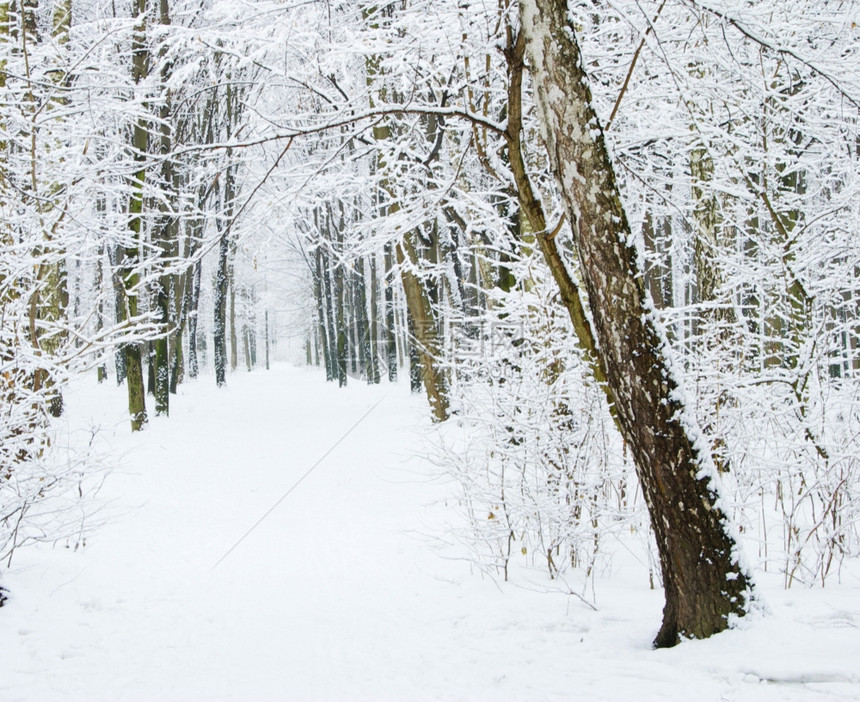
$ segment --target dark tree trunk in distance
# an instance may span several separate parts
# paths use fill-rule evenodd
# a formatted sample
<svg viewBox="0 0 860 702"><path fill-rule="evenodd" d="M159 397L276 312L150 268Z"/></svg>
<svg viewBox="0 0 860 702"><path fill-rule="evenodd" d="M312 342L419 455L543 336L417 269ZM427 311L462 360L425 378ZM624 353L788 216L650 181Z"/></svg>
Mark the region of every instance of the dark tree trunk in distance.
<svg viewBox="0 0 860 702"><path fill-rule="evenodd" d="M228 280L229 233L224 230L219 243L219 259L215 283L214 320L214 363L217 387L223 387L226 383L226 371L228 362L226 340L226 327Z"/></svg>
<svg viewBox="0 0 860 702"><path fill-rule="evenodd" d="M386 244L384 252L385 277L384 284L384 294L385 324L384 328L385 356L389 382L396 382L397 378L398 364L396 331L396 316L394 298L394 281L392 244Z"/></svg>
<svg viewBox="0 0 860 702"><path fill-rule="evenodd" d="M187 285L188 305L187 313L188 317L188 373L190 378L196 378L199 371L197 336L198 332L198 306L200 294L201 276L201 262L197 261L190 272L191 280Z"/></svg>

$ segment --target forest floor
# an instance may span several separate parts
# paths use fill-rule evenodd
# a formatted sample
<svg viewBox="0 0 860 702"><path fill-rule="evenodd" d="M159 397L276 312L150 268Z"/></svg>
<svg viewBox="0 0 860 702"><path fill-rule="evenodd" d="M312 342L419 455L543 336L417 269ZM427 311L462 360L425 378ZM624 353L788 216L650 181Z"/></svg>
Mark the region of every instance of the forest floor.
<svg viewBox="0 0 860 702"><path fill-rule="evenodd" d="M123 392L110 384L77 383L67 397L68 419L57 442L81 448L91 442L110 469L93 504L84 548L45 543L19 550L2 578L11 595L0 613L0 702L404 701L673 700L860 700L860 571L855 564L825 589L782 589L779 576L758 577L765 612L746 618L740 627L705 641L686 642L674 649L655 651L649 646L661 620L661 593L647 588L647 573L623 570L597 583L596 611L569 594L500 583L470 567L465 549L445 538L449 525L457 523L456 490L423 455L429 424L424 403L403 385L332 387L315 371L277 364L271 371L235 374L220 392L209 377L185 385L174 399L170 419L156 418L145 432L132 436L123 415Z"/></svg>

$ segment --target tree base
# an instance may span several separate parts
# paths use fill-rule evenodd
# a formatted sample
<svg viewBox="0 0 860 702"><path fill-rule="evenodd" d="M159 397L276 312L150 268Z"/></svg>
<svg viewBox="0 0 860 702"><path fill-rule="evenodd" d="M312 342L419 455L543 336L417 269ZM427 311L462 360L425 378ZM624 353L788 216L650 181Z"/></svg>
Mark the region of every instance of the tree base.
<svg viewBox="0 0 860 702"><path fill-rule="evenodd" d="M678 595L667 592L667 603L664 609L662 625L653 643L654 648L672 648L686 639L704 639L729 629L730 616L741 617L745 615L749 602L749 593L738 590L733 594L723 592L707 601L703 598L697 603L701 606L697 609L687 608L685 612L677 608ZM747 581L745 577L740 577L740 583L746 587Z"/></svg>
<svg viewBox="0 0 860 702"><path fill-rule="evenodd" d="M676 646L681 641L677 625L673 622L670 623L664 622L652 644L653 649L668 648Z"/></svg>

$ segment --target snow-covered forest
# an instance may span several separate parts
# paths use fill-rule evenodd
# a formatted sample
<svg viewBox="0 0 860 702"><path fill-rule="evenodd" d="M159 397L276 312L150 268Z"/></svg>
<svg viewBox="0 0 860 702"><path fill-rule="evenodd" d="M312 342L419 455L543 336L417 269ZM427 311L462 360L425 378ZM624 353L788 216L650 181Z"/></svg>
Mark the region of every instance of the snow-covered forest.
<svg viewBox="0 0 860 702"><path fill-rule="evenodd" d="M860 587L860 7L854 0L722 2L691 0L351 0L14 0L0 3L0 588L0 624L25 598L14 566L62 547L83 560L117 527L104 515L131 465L182 485L188 502L213 499L221 509L174 503L196 519L225 519L239 538L304 472L297 467L260 498L241 502L254 468L220 465L219 453L156 454L161 442L182 452L182 435L228 446L254 436L230 460L266 464L265 446L309 465L351 433L362 435L362 454L328 470L361 473L410 454L422 465L406 503L434 504L433 542L447 555L421 561L448 580L451 559L504 595L525 588L558 597L584 613L626 606L617 582L661 598L642 640L665 648L761 616L790 592L814 609ZM280 446L279 421L299 443L304 410L322 397L338 421L308 433L308 445ZM500 690L501 699L556 699L556 680ZM391 394L402 409L371 439L363 422ZM222 425L239 387L272 395ZM478 694L410 690L407 686L375 698L475 699ZM198 525L169 548L219 552ZM858 675L833 662L837 694L858 695ZM595 686L583 699L621 699L637 688ZM336 479L318 504L344 505ZM336 542L351 527L347 516L327 535ZM507 645L516 651L519 632L508 619ZM12 699L51 699L44 689L35 698L11 687ZM857 646L860 609L847 616ZM327 687L323 699L343 699L346 692ZM292 698L261 686L260 698ZM380 560L398 557L364 544ZM375 699L369 687L352 698Z"/></svg>

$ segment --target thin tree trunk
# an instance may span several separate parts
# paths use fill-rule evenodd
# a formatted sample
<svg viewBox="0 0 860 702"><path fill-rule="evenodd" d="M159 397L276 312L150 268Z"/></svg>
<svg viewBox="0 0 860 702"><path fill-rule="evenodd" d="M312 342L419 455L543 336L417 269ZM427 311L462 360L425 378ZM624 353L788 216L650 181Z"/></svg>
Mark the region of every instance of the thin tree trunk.
<svg viewBox="0 0 860 702"><path fill-rule="evenodd" d="M157 416L169 416L170 380L170 359L169 348L171 320L171 302L170 298L171 276L163 273L157 277L155 293L155 305L160 326L159 335L154 341L154 382L155 412ZM176 217L171 211L176 207L169 204L174 201L177 194L173 161L166 158L161 169L161 185L165 189L161 207L168 209L159 218L157 243L160 257L163 266L174 252L178 235ZM163 156L171 152L172 138L170 117L171 107L171 92L165 87L170 77L170 64L166 61L163 48L158 54L162 64L159 78L165 94L160 109L159 151ZM163 28L170 25L168 0L158 0L158 22Z"/></svg>
<svg viewBox="0 0 860 702"><path fill-rule="evenodd" d="M394 281L392 244L385 244L384 261L385 273L384 277L385 339L385 355L389 382L396 382L398 370L397 335L396 311L394 300Z"/></svg>
<svg viewBox="0 0 860 702"><path fill-rule="evenodd" d="M170 347L170 385L169 390L171 394L176 394L179 385L184 379L185 368L184 349L184 340L188 319L188 305L189 297L187 293L192 273L192 267L188 267L182 273L171 276L171 297L173 301L171 323L173 331ZM188 261L188 249L186 245L185 260Z"/></svg>
<svg viewBox="0 0 860 702"><path fill-rule="evenodd" d="M190 272L191 280L188 286L188 308L187 312L188 324L188 374L190 378L197 378L199 371L198 348L197 336L199 316L198 312L201 280L201 262L197 261Z"/></svg>
<svg viewBox="0 0 860 702"><path fill-rule="evenodd" d="M236 298L234 268L231 255L226 277L229 293L229 318L230 340L230 367L233 372L238 368L238 338L236 324L236 307L235 302Z"/></svg>
<svg viewBox="0 0 860 702"><path fill-rule="evenodd" d="M334 379L333 366L331 362L330 341L328 330L326 271L322 246L318 245L314 255L314 267L313 271L315 296L317 305L318 329L319 344L322 348L322 359L324 363L327 382Z"/></svg>
<svg viewBox="0 0 860 702"><path fill-rule="evenodd" d="M371 325L368 316L366 287L367 283L365 269L365 257L359 257L353 279L354 291L353 295L355 311L355 324L358 354L359 370L367 380L369 384L373 384L372 355L373 351L370 336Z"/></svg>
<svg viewBox="0 0 860 702"><path fill-rule="evenodd" d="M418 373L427 395L434 421L445 421L449 415L448 384L444 370L439 367L441 349L436 319L428 295L428 291L414 272L417 260L411 233L407 233L400 244L395 247L412 327L411 331L413 338L410 346L414 347L419 365L411 365ZM413 390L415 383L415 377L413 371Z"/></svg>
<svg viewBox="0 0 860 702"><path fill-rule="evenodd" d="M696 145L690 151L690 169L692 180L692 195L695 202L694 219L697 226L694 249L694 260L698 300L703 303L714 303L723 283L723 278L719 255L719 206L716 196L711 190L714 168L712 159L703 145ZM707 307L702 317L706 323L710 321L731 321L732 310L724 308L717 311Z"/></svg>
<svg viewBox="0 0 860 702"><path fill-rule="evenodd" d="M120 324L126 319L125 298L124 286L121 273L124 254L124 249L120 246L108 248L109 261L111 265L114 300L115 322ZM114 353L116 382L118 386L124 383L127 375L125 346L120 346Z"/></svg>
<svg viewBox="0 0 860 702"><path fill-rule="evenodd" d="M377 259L374 255L369 258L370 274L370 312L369 347L368 384L380 384L379 355L379 284L377 270Z"/></svg>
<svg viewBox="0 0 860 702"><path fill-rule="evenodd" d="M228 264L230 243L229 238L229 232L225 230L221 234L219 245L219 254L215 285L214 316L214 361L216 381L216 386L221 387L226 384L226 371L228 363L226 341L226 315L228 284Z"/></svg>
<svg viewBox="0 0 860 702"><path fill-rule="evenodd" d="M665 247L664 241L671 236L671 224L666 220L657 220L650 210L645 213L643 224L643 236L645 249L654 255L655 261L652 265L647 265L644 273L646 286L657 309L665 309L672 305L672 271L671 254Z"/></svg>
<svg viewBox="0 0 860 702"><path fill-rule="evenodd" d="M515 36L510 26L505 54L509 72L508 101L508 122L506 132L509 159L519 203L533 236L537 235L538 244L560 291L560 298L568 313L581 350L587 362L606 397L610 413L617 423L616 404L610 384L606 383L603 367L599 362L597 345L585 312L579 289L557 245L556 239L557 231L549 231L543 206L532 186L526 167L521 140L522 132L522 88L525 46L525 34L521 32ZM500 287L514 284L509 273L500 277ZM520 234L520 245L523 246L523 239Z"/></svg>
<svg viewBox="0 0 860 702"><path fill-rule="evenodd" d="M346 270L340 261L331 271L333 281L336 329L336 368L339 387L347 386L347 374L349 343L348 335L345 323L345 307L344 294Z"/></svg>
<svg viewBox="0 0 860 702"><path fill-rule="evenodd" d="M330 369L329 375L331 380L338 379L337 346L337 335L335 321L335 298L332 279L333 274L331 269L330 258L327 254L323 259L324 265L323 271L324 277L324 293L325 297L326 311L328 350L327 362ZM323 215L323 221L326 222L326 233L328 230L327 219Z"/></svg>
<svg viewBox="0 0 860 702"><path fill-rule="evenodd" d="M49 362L33 371L33 392L42 393L47 400L48 413L58 418L63 412L63 396L49 367L51 357L55 356L69 337L59 324L67 315L68 302L67 275L62 242L57 239L58 220L52 227L44 227L42 234L42 243L34 250L34 257L40 261L36 267L36 286L30 298L30 312L29 316L30 338L36 357L43 357ZM50 207L40 196L39 172L40 160L37 150L38 116L43 109L51 110L66 102L61 91L55 91L46 105L39 105L32 90L30 55L42 41L37 22L38 3L33 0L23 0L19 7L19 27L20 51L24 59L24 77L28 85L28 91L25 97L31 117L27 137L29 144L29 183L23 187L32 199L38 212L43 213ZM52 17L51 37L58 47L67 44L71 9L67 0L63 0ZM57 86L62 86L67 78L60 61L52 75ZM49 190L60 189L58 184L48 185ZM8 5L5 13L8 22Z"/></svg>
<svg viewBox="0 0 860 702"><path fill-rule="evenodd" d="M138 315L138 299L140 279L139 266L143 248L143 189L146 176L146 155L148 148L148 129L144 118L136 120L133 131L133 143L138 170L133 177L131 197L129 203L129 226L135 245L126 249L120 276L123 284L125 320L134 320ZM125 361L129 411L132 431L140 431L147 422L143 368L140 344L133 343L125 345ZM140 23L135 29L133 41L132 76L136 85L147 77L149 67L149 54L145 44L146 39L145 0L134 0L133 9Z"/></svg>
<svg viewBox="0 0 860 702"><path fill-rule="evenodd" d="M269 314L268 310L265 310L264 315L264 324L265 362L265 369L270 371L270 350L269 327Z"/></svg>
<svg viewBox="0 0 860 702"><path fill-rule="evenodd" d="M147 362L147 395L155 395L156 372L155 371L155 347L153 341L150 340L145 343Z"/></svg>
<svg viewBox="0 0 860 702"><path fill-rule="evenodd" d="M94 287L98 296L96 319L96 332L102 330L104 326L104 314L105 316L104 301L102 291L104 283L104 277L105 257L104 244L100 249L96 266ZM107 367L103 360L97 367L97 379L100 384L107 379Z"/></svg>
<svg viewBox="0 0 860 702"><path fill-rule="evenodd" d="M250 295L248 317L248 329L250 344L250 362L251 368L256 368L257 364L257 323L256 310L257 302L256 287L251 284L250 291Z"/></svg>

